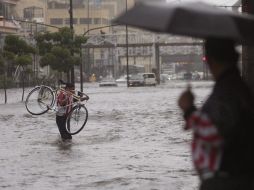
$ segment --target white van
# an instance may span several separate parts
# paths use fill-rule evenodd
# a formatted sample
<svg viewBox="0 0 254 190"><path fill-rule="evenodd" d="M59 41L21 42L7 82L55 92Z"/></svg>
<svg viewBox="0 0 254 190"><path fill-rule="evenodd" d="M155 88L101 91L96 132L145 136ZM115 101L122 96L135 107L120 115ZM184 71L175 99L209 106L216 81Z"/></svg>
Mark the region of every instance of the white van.
<svg viewBox="0 0 254 190"><path fill-rule="evenodd" d="M141 73L144 79L144 85L147 86L156 86L157 82L156 81L156 77L154 73Z"/></svg>

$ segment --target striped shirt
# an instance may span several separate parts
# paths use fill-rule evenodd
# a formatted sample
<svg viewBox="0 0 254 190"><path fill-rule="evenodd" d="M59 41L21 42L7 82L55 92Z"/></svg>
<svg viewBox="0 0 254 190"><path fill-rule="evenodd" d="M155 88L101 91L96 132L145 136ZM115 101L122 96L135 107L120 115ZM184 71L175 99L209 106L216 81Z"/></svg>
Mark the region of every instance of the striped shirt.
<svg viewBox="0 0 254 190"><path fill-rule="evenodd" d="M194 165L198 173L202 179L205 179L213 176L215 172L219 170L222 155L222 151L223 141L215 125L212 123L207 114L203 113L199 111L194 111L187 120L185 130L192 129L193 133L192 150L192 157Z"/></svg>
<svg viewBox="0 0 254 190"><path fill-rule="evenodd" d="M68 115L68 114L70 111L72 107L73 99L73 97L69 94L63 91L59 91L61 92L57 95L57 113L55 113L59 116L64 116Z"/></svg>
<svg viewBox="0 0 254 190"><path fill-rule="evenodd" d="M214 176L214 174L225 174L229 176L253 176L254 166L254 150L253 146L254 142L254 99L252 93L240 76L239 70L233 67L224 71L217 80L211 94L200 109L196 113L194 108L185 113L186 129L190 129L193 133L192 148L193 162L202 180Z"/></svg>

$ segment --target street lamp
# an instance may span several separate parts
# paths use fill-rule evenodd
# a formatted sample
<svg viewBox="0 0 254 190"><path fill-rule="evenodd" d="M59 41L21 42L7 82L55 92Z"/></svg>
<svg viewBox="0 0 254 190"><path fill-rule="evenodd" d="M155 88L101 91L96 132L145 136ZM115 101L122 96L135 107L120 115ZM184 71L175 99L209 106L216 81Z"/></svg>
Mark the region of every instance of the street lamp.
<svg viewBox="0 0 254 190"><path fill-rule="evenodd" d="M90 8L89 10L90 6L89 8L90 4L90 0L87 0L87 30L89 33L89 29L90 25L89 27L90 21Z"/></svg>

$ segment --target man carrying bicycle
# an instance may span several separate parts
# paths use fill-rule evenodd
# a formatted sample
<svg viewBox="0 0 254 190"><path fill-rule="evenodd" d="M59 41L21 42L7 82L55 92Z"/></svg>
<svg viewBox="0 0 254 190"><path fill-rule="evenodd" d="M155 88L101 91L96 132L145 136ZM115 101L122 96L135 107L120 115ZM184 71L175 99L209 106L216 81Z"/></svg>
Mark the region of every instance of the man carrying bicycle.
<svg viewBox="0 0 254 190"><path fill-rule="evenodd" d="M65 86L65 91L60 91L58 95L57 93L57 106L58 108L56 114L56 122L61 136L62 140L72 139L72 135L69 134L66 129L66 122L67 116L71 109L72 108L73 98L72 94L75 93L75 88L74 84L70 83L66 83Z"/></svg>
<svg viewBox="0 0 254 190"><path fill-rule="evenodd" d="M62 80L59 80L60 85L65 85L65 88L60 87L53 90L51 87L44 85L37 86L30 91L26 99L25 104L27 110L30 114L35 115L41 115L48 112L50 110L56 111L56 122L62 139L65 140L72 139L72 135L78 134L82 130L86 124L88 117L88 111L83 101L89 100L89 96L84 93L79 91L75 91L75 88L73 84L63 82Z"/></svg>

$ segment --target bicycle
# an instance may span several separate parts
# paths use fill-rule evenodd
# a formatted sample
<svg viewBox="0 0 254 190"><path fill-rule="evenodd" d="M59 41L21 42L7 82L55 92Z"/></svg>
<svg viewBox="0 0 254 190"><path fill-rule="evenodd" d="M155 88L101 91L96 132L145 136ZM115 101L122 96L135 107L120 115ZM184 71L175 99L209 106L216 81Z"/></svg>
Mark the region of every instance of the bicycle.
<svg viewBox="0 0 254 190"><path fill-rule="evenodd" d="M50 110L52 110L56 112L58 108L56 105L56 101L58 93L62 92L66 93L70 93L60 86L59 88L53 89L51 87L44 85L39 85L32 89L27 96L25 103L26 108L29 113L33 115L41 115L48 112ZM89 97L89 96L84 93L79 91L75 91L78 95L71 93L71 97L72 96L74 101L70 104L66 105L67 106L65 107L70 106L72 107L70 111L67 116L66 123L66 129L69 134L73 135L77 134L83 129L87 122L88 116L88 111L86 107L84 102L88 101ZM60 84L67 84L62 81L60 81Z"/></svg>

